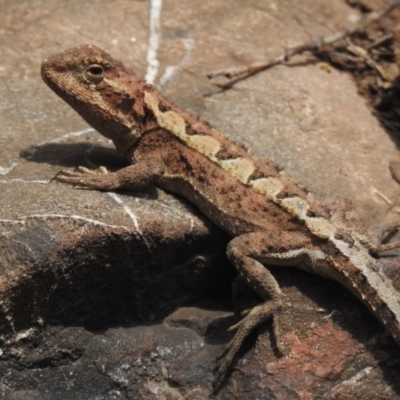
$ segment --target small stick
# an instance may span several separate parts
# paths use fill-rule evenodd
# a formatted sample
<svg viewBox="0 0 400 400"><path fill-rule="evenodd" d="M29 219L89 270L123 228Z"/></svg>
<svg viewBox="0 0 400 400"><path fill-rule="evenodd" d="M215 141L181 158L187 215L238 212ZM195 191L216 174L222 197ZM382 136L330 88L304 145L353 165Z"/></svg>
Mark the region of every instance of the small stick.
<svg viewBox="0 0 400 400"><path fill-rule="evenodd" d="M391 80L386 75L384 70L368 55L368 51L361 47L354 45L349 38L346 38L347 48L350 52L362 59L372 68L376 70L383 80L387 81Z"/></svg>
<svg viewBox="0 0 400 400"><path fill-rule="evenodd" d="M235 83L248 77L277 65L283 64L295 55L304 53L305 52L315 52L319 50L324 46L331 44L350 36L364 31L367 25L380 19L391 12L395 8L400 6L400 0L389 0L383 7L368 14L360 24L352 28L346 28L332 35L311 41L288 49L284 53L277 57L265 62L257 62L243 67L217 70L206 74L209 79L219 76L223 76L231 81L224 84L218 84L218 86L225 88L231 87Z"/></svg>

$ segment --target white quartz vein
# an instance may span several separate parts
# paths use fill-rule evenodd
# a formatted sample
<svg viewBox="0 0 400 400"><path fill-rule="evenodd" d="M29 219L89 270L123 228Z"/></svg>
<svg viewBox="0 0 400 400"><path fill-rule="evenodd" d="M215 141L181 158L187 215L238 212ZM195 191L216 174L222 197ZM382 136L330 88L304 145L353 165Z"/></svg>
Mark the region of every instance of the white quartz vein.
<svg viewBox="0 0 400 400"><path fill-rule="evenodd" d="M150 6L149 37L149 44L147 54L147 60L148 64L147 71L145 78L146 82L153 84L158 71L159 64L159 60L157 58L157 53L159 44L160 36L160 19L162 4L162 0L150 0Z"/></svg>

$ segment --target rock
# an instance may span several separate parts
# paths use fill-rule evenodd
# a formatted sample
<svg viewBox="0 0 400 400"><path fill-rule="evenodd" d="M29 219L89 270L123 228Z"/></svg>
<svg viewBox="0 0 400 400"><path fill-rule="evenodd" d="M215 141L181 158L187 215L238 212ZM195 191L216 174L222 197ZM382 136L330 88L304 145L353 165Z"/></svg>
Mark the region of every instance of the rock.
<svg viewBox="0 0 400 400"><path fill-rule="evenodd" d="M40 81L39 65L46 56L85 42L101 47L143 76L153 76L159 89L182 108L195 113L252 150L274 161L321 199L338 196L351 198L356 214L372 231L399 216L395 205L400 189L389 173L388 162L399 155L395 144L375 119L348 74L321 66L308 56L259 74L223 92L205 78L207 72L281 54L286 39L297 44L332 33L299 10L299 1L219 1L163 2L161 11L159 47L147 57L150 36L157 43L157 29L149 25L151 5L156 16L156 2L86 2L65 2L54 0L38 5L10 2L3 6L1 16L0 121L2 126L0 153L0 244L0 330L3 340L0 359L0 399L203 399L209 397L215 360L230 338L225 329L234 322L229 287L235 273L223 254L228 239L188 204L153 187L144 193L105 193L76 189L48 181L61 169L82 165L92 168L102 165L114 170L124 164L108 142L90 128ZM294 269L272 269L284 292L284 308L281 332L285 355L279 358L271 346L268 323L253 333L244 346L227 381L215 398L220 399L400 398L398 348L370 313L347 291L335 283ZM319 21L342 28L358 13L343 2L303 0L300 5ZM399 283L398 260L394 258L382 261L382 266Z"/></svg>

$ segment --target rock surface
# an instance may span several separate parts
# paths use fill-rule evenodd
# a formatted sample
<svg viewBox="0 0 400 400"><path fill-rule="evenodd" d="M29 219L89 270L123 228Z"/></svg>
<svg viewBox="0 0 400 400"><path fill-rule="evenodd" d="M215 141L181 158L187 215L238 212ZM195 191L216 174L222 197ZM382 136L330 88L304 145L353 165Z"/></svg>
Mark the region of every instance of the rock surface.
<svg viewBox="0 0 400 400"><path fill-rule="evenodd" d="M296 44L331 33L316 20L338 29L357 21L361 15L342 1L217 1L164 2L158 11L157 2L87 1L83 8L81 1L41 0L30 2L2 2L0 16L0 122L0 194L0 332L4 338L0 360L0 399L205 399L210 393L215 358L230 339L225 330L233 321L229 286L235 274L223 256L227 238L187 204L153 187L144 193L104 193L75 189L48 181L62 168L106 166L113 169L124 163L105 139L92 130L40 81L39 64L48 55L85 42L99 46L153 82L171 100L208 121L255 152L273 160L319 198L341 197L350 198L358 215L373 234L383 224L398 218L399 185L392 180L388 168L389 160L399 158L396 145L372 115L349 75L307 60L269 70L222 92L205 78L208 71L280 55L286 40ZM370 313L340 285L293 269L273 270L285 294L282 333L286 356L278 358L271 349L267 324L249 338L225 387L216 395L216 399L377 399L400 399L399 349ZM382 265L400 286L397 258L383 260Z"/></svg>

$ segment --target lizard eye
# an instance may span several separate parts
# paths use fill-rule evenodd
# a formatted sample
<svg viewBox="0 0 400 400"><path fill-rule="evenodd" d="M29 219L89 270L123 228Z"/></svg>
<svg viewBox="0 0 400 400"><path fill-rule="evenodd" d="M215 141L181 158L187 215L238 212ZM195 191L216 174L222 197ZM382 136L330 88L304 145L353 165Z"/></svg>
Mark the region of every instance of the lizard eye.
<svg viewBox="0 0 400 400"><path fill-rule="evenodd" d="M104 68L100 65L96 64L92 64L86 68L83 74L84 78L91 83L95 84L99 83L103 80L104 76Z"/></svg>

